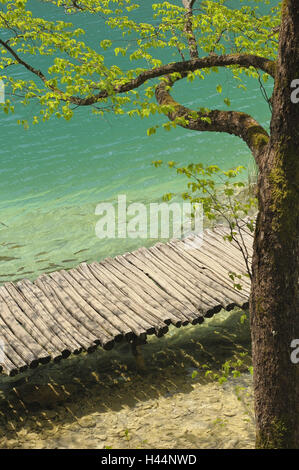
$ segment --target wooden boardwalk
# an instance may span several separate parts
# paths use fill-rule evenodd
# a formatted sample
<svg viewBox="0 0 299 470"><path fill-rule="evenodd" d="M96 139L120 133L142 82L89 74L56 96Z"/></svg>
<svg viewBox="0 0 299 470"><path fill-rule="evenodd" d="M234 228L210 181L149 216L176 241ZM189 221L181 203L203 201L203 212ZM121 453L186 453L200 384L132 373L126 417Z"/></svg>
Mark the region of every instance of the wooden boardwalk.
<svg viewBox="0 0 299 470"><path fill-rule="evenodd" d="M247 273L241 253L235 244L224 240L225 228L219 225L215 229L205 231L203 241L197 236L192 235L182 240L173 240L165 244L159 243L149 249L141 248L133 252L89 264L83 263L74 269L64 270L41 276L33 282L25 279L14 283L6 283L0 287L0 369L3 374L13 376L37 365L59 360L83 351L92 352L98 345L107 350L113 348L114 344L124 339L130 342L137 340L144 341L147 335L155 334L159 337L168 332L168 325L182 326L199 323L223 309L230 310L235 307L247 308L250 289L249 277L242 277L242 291L234 289L228 272ZM250 257L252 253L253 236L245 230L243 235Z"/></svg>

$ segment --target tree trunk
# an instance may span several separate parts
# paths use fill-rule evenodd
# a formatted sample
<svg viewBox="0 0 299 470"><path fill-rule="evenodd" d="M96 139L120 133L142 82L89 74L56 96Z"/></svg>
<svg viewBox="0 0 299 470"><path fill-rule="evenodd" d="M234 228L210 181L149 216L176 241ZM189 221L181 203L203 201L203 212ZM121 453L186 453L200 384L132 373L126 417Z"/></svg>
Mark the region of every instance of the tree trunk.
<svg viewBox="0 0 299 470"><path fill-rule="evenodd" d="M299 245L298 239L299 219L299 105L291 101L291 84L294 79L299 79L299 0L283 0L282 19L280 31L279 52L273 97L273 108L270 141L260 158L260 166L258 188L259 207L254 244L253 273L250 308L253 357L256 425L256 448L299 448L299 415L298 411L299 389L299 366L291 362L291 341L299 338L299 302L298 279Z"/></svg>

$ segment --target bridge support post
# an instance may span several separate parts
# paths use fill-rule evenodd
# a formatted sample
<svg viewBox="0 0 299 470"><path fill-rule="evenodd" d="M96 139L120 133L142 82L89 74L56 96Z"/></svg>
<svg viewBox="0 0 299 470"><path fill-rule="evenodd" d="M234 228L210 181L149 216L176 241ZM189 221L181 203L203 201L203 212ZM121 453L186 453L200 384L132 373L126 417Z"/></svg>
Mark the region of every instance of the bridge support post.
<svg viewBox="0 0 299 470"><path fill-rule="evenodd" d="M145 371L146 368L143 354L142 350L141 345L146 344L146 339L136 337L138 338L133 339L131 343L131 349L132 353L135 358L137 369L140 371Z"/></svg>

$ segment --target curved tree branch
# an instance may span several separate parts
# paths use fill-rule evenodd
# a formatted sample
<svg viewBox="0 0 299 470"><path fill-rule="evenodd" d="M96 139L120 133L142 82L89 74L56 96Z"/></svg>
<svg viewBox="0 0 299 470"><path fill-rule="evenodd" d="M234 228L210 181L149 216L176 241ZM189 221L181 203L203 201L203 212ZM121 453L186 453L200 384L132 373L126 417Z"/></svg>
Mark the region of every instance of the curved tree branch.
<svg viewBox="0 0 299 470"><path fill-rule="evenodd" d="M215 132L224 132L242 138L250 149L259 167L261 163L260 161L262 152L269 141L269 136L267 132L256 120L246 113L234 111L213 110L206 112L195 112L188 108L181 105L173 99L169 92L169 87L174 84L169 80L160 83L156 89L156 99L160 105L167 105L171 106L172 110L168 115L169 119L173 121L179 118L185 118L181 123L178 119L178 124L185 128L192 130Z"/></svg>
<svg viewBox="0 0 299 470"><path fill-rule="evenodd" d="M249 54L227 54L229 55L214 56L210 56L187 61L176 62L142 72L135 78L121 85L115 86L113 90L115 94L128 92L139 87L148 80L151 79L163 76L168 76L169 74L177 72L182 74L205 68L230 66L234 65L246 68L252 67L259 68L274 78L276 66L275 62L266 58ZM84 106L89 105L109 96L109 92L103 89L101 92L88 98L76 98L76 104Z"/></svg>
<svg viewBox="0 0 299 470"><path fill-rule="evenodd" d="M216 55L185 61L170 63L153 69L147 70L141 73L134 79L129 80L125 83L113 86L113 91L101 90L100 92L89 97L69 96L64 96L65 94L62 90L49 84L46 76L42 71L35 68L19 56L15 50L10 47L8 43L0 39L0 43L14 58L18 63L37 76L46 86L50 90L59 95L61 100L68 101L78 106L89 106L95 104L101 100L107 98L112 94L116 94L125 93L139 87L150 79L157 78L163 76L167 76L172 73L177 72L183 74L197 70L206 68L217 67L233 66L233 65L247 68L254 67L262 70L274 78L276 67L276 63L269 59L259 56L248 54L240 54Z"/></svg>

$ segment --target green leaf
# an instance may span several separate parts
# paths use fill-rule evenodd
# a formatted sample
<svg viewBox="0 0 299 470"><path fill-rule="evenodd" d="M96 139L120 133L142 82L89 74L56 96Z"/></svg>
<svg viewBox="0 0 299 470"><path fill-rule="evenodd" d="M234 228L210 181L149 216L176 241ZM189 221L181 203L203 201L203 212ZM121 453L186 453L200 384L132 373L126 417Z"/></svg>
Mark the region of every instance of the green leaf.
<svg viewBox="0 0 299 470"><path fill-rule="evenodd" d="M147 131L147 135L150 136L156 133L156 127L150 127L152 128L148 128Z"/></svg>

